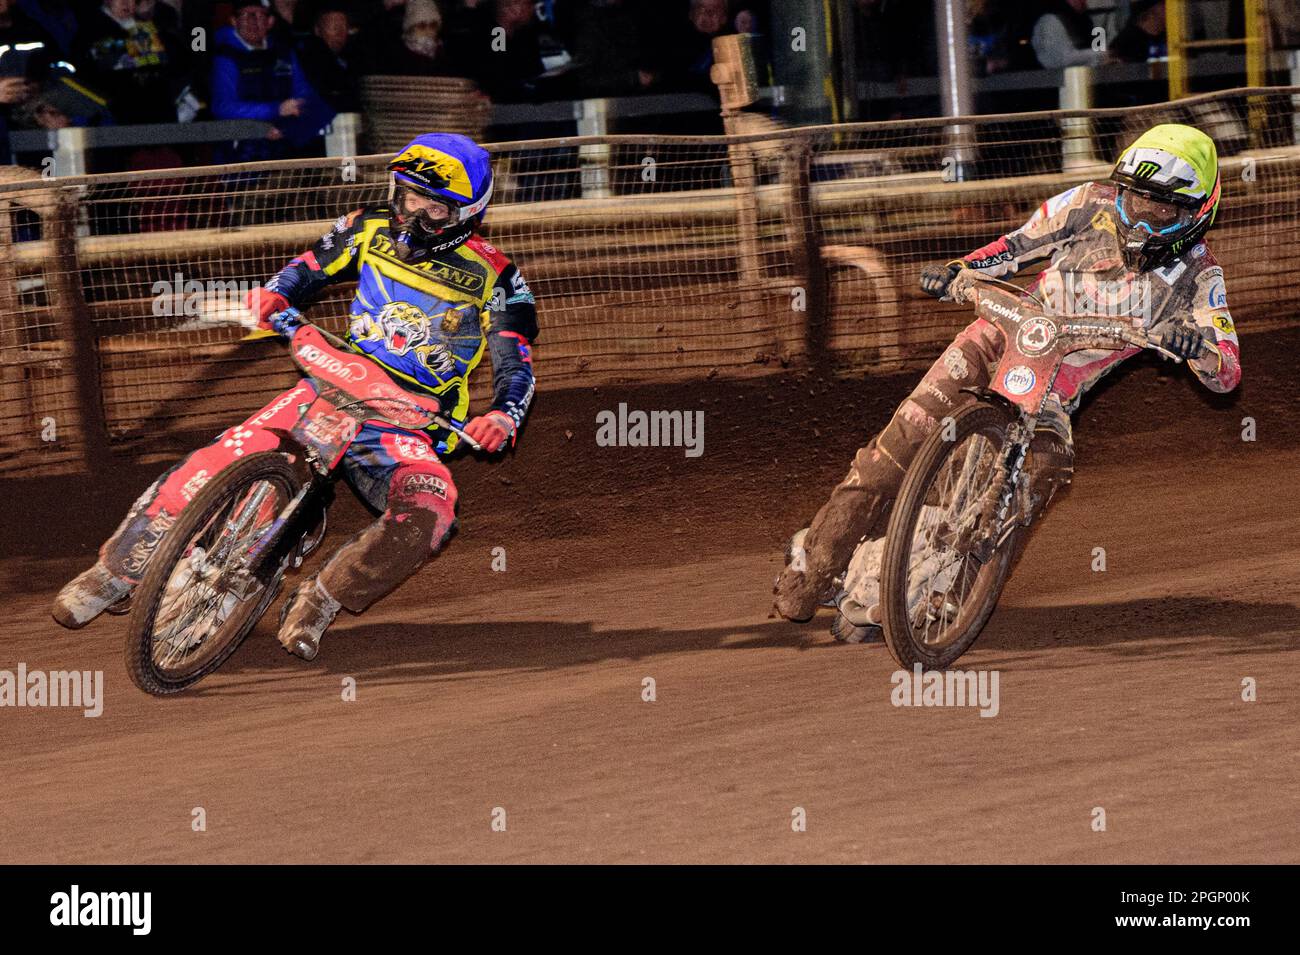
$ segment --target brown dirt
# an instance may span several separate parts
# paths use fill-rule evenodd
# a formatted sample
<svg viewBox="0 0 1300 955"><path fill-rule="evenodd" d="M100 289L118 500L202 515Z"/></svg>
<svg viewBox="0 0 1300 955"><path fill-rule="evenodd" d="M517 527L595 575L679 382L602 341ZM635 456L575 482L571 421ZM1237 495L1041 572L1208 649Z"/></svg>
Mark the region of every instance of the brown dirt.
<svg viewBox="0 0 1300 955"><path fill-rule="evenodd" d="M315 665L298 664L275 646L268 618L222 671L178 699L152 700L130 686L120 660L124 621L109 617L76 634L60 630L46 614L56 586L81 567L155 468L123 468L107 478L4 482L11 515L1 534L0 595L5 615L0 669L103 669L106 711L96 720L72 710L0 709L6 777L0 862L475 861L1300 862L1300 712L1295 675L1300 597L1300 454L1293 363L1300 331L1245 339L1246 385L1231 399L1209 397L1181 374L1142 364L1106 383L1076 418L1077 481L1040 527L987 630L960 666L1001 672L1001 713L986 720L970 709L897 709L890 704L892 662L884 648L834 645L824 616L804 627L769 617L770 587L786 536L807 519L867 434L880 427L915 375L839 382L792 373L733 383L544 393L515 456L498 464L459 462L463 529L449 551L367 615L340 619ZM705 409L705 455L687 460L680 449L597 448L594 414L625 400L631 407ZM367 518L346 492L335 509L334 544ZM341 680L357 679L359 701L341 702ZM1257 680L1259 702L1241 702L1243 678ZM495 546L507 548L507 572L489 570ZM1089 570L1095 546L1106 547L1108 571ZM1241 441L1243 416L1256 418L1258 441ZM191 832L191 809L207 810L207 832ZM507 809L507 832L491 831L492 808ZM657 681L657 702L640 701L643 677ZM807 832L791 831L792 808L807 810ZM1089 828L1096 806L1107 810L1107 832Z"/></svg>

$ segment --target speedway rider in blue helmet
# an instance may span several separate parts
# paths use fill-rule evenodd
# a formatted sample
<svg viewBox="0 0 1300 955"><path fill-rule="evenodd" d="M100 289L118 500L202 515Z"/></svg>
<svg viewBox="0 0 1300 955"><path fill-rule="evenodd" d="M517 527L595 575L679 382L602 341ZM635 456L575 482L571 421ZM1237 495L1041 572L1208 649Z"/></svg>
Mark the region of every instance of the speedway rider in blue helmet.
<svg viewBox="0 0 1300 955"><path fill-rule="evenodd" d="M391 161L389 203L345 214L327 233L249 296L247 303L265 329L283 309L306 306L333 282L357 281L348 336L350 344L409 390L437 396L450 417L464 419L469 405L468 379L486 353L490 355L495 393L490 409L469 421L464 431L491 454L513 442L535 392L530 349L537 332L534 297L513 262L476 233L493 194L489 154L464 136L431 132L417 137ZM345 544L288 598L281 616L280 643L293 654L312 660L323 634L342 607L357 614L401 584L446 543L455 528L457 491L441 456L455 446L456 436L444 430L414 431L370 421L360 429L343 462L347 480L380 517ZM201 484L244 454L277 447L285 417L301 413L291 391L313 387L307 379L169 470L144 493L103 548L95 565L62 589L52 613L65 626L80 627L128 594L141 579L159 539Z"/></svg>

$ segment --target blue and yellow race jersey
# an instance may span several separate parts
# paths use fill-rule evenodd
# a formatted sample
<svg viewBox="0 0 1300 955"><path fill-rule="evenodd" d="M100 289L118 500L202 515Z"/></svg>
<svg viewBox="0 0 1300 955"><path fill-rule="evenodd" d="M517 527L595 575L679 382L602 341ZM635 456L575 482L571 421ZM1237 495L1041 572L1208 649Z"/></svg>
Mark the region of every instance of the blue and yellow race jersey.
<svg viewBox="0 0 1300 955"><path fill-rule="evenodd" d="M489 351L495 379L493 409L504 411L521 424L533 394L531 344L537 333L534 297L513 262L477 234L418 250L404 262L395 252L387 207L359 210L340 218L331 230L266 284L299 308L332 282L354 279L358 284L350 312L349 342L410 388L438 396L449 414L463 420L469 405L468 378Z"/></svg>

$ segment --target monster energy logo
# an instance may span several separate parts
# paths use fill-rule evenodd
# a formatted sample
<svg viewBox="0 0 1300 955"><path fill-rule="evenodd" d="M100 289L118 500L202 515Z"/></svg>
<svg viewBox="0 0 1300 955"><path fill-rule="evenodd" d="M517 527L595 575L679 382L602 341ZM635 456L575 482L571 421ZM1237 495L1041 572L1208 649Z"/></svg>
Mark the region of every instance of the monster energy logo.
<svg viewBox="0 0 1300 955"><path fill-rule="evenodd" d="M1136 179L1149 179L1157 173L1160 169L1160 164L1149 159L1138 164L1133 174Z"/></svg>

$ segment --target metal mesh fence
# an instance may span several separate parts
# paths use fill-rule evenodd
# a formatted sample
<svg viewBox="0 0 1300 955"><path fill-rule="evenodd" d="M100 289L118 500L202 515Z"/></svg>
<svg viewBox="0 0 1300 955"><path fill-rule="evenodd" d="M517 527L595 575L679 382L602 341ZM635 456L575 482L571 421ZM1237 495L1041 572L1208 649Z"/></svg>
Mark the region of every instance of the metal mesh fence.
<svg viewBox="0 0 1300 955"><path fill-rule="evenodd" d="M1019 225L1043 199L1076 183L1105 176L1119 147L1155 121L1194 122L1216 138L1223 166L1224 204L1210 242L1226 270L1231 306L1243 331L1297 320L1273 276L1293 271L1300 186L1300 88L1228 92L1135 110L1044 113L804 128L730 137L602 137L492 145L498 182L486 233L518 262L538 298L542 331L536 353L540 388L762 372L811 362L843 371L878 370L927 360L969 319L965 310L924 298L915 288L921 264L960 255ZM230 306L329 228L337 215L386 198L385 156L58 179L36 177L0 186L0 470L85 462L107 452L166 453L237 420L294 378L294 370L277 342L241 340L244 332L227 324ZM352 286L340 283L312 307L313 319L342 332ZM475 379L479 400L489 376Z"/></svg>

